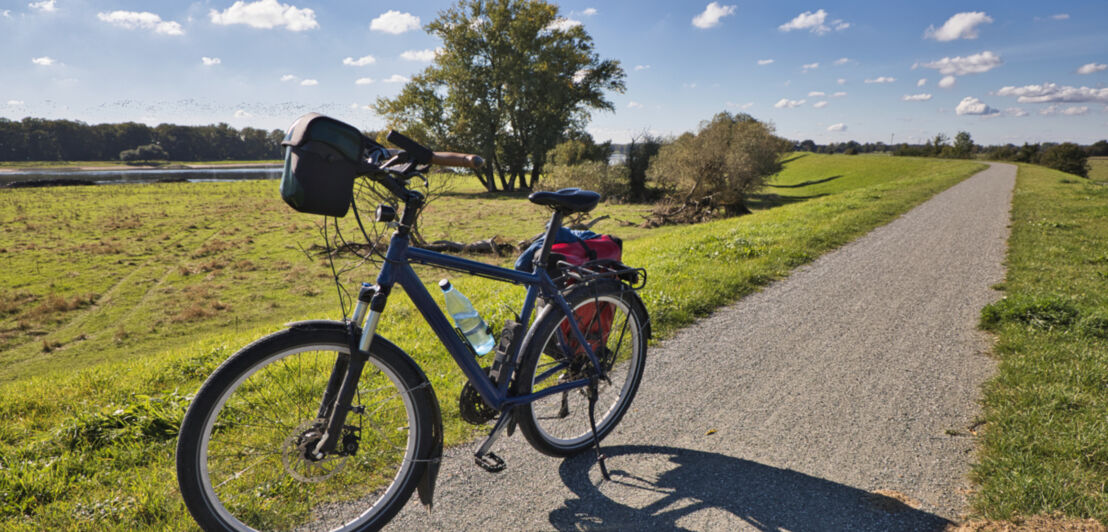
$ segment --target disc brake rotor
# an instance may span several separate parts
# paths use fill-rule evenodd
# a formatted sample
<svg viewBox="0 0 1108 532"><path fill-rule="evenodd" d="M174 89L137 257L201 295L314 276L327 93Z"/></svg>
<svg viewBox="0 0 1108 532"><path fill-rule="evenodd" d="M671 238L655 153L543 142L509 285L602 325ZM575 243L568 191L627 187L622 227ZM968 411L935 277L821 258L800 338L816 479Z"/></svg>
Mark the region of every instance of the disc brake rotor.
<svg viewBox="0 0 1108 532"><path fill-rule="evenodd" d="M326 420L321 418L307 421L298 426L283 444L281 456L286 472L298 481L312 483L324 481L340 471L345 467L348 457L332 453L319 459L309 458L322 435Z"/></svg>

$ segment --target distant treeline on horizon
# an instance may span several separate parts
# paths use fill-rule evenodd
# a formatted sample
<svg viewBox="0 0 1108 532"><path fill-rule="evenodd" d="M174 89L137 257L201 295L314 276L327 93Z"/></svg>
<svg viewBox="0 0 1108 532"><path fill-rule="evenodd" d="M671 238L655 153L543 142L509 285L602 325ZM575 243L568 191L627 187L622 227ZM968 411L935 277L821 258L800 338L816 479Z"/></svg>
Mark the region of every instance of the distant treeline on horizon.
<svg viewBox="0 0 1108 532"><path fill-rule="evenodd" d="M243 160L277 159L282 158L280 144L285 132L279 130L268 131L248 127L239 130L222 123L214 125L190 126L163 124L153 127L135 122L90 125L81 121L26 118L19 121L0 118L0 161L97 161L120 160L121 152L151 145L160 146L172 161Z"/></svg>
<svg viewBox="0 0 1108 532"><path fill-rule="evenodd" d="M240 130L223 123L213 125L193 126L162 124L153 127L133 122L90 125L81 121L34 118L29 117L18 121L0 117L0 161L99 161L120 160L122 152L156 144L174 161L249 160L279 159L283 156L280 144L284 136L282 129L268 131L247 127ZM840 143L818 144L811 140L794 142L794 150L821 153L890 153L895 155L944 156L943 150L958 147L958 143L945 144L952 139L940 135L924 144L870 142L862 143L852 140ZM1012 144L989 146L976 145L966 136L969 145L957 150L959 158L982 154L989 158L1016 160L1027 153L1041 151L1059 143L1024 144L1023 148ZM1108 140L1102 140L1081 147L1088 156L1108 156ZM610 144L611 157L620 158L630 150L631 144ZM378 132L365 132L372 137L379 137ZM656 142L665 143L666 139L652 137Z"/></svg>

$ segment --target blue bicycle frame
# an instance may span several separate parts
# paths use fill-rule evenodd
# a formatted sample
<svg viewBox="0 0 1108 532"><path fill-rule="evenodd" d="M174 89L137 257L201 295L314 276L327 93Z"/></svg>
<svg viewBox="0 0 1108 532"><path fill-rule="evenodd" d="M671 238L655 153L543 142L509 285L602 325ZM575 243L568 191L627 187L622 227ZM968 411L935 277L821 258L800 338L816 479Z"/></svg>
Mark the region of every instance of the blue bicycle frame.
<svg viewBox="0 0 1108 532"><path fill-rule="evenodd" d="M527 292L519 320L525 325L529 323L538 296L557 306L565 316L572 316L573 312L546 271L544 264L553 240L553 232L561 225L562 213L554 212L547 233L546 244L538 256L532 273L509 269L410 246L410 226L423 197L410 197L406 203L402 222L390 241L383 266L377 277L374 296L367 302L361 297L353 315L353 323L361 323L364 317L359 349L366 353L376 333L377 325L387 297L394 285L400 285L484 400L500 412L515 405L529 403L546 396L585 386L590 380L585 378L554 385L537 392L521 396L509 396L508 388L519 362L525 342L517 342L517 352L508 353L508 369L495 384L477 362L472 351L445 316L412 267L412 263L433 266L527 286ZM603 378L603 369L576 320L570 319L571 331Z"/></svg>

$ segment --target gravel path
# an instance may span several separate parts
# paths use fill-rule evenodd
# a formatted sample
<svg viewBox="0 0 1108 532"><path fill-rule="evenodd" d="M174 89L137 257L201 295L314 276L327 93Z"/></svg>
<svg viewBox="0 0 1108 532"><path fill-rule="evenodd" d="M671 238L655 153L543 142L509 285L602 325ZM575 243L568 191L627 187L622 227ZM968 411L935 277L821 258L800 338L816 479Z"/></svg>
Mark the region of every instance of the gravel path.
<svg viewBox="0 0 1108 532"><path fill-rule="evenodd" d="M979 385L994 372L987 337L975 329L980 308L999 296L990 286L1002 280L1009 207L1016 167L998 164L942 193L893 222L795 272L790 278L718 311L650 350L644 383L628 415L604 444L613 481L603 482L590 452L564 461L533 452L519 433L499 441L495 450L509 465L503 473L489 474L472 465L473 444L450 450L444 461L431 514L414 499L390 525L390 530L933 530L959 518L965 507Z"/></svg>

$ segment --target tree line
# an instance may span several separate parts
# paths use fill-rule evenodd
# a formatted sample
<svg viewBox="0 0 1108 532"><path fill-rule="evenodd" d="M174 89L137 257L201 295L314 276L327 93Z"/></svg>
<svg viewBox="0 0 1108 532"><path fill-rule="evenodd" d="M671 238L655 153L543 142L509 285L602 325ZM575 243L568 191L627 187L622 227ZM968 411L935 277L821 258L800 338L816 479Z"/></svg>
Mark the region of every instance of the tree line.
<svg viewBox="0 0 1108 532"><path fill-rule="evenodd" d="M889 145L880 142L861 144L855 141L819 145L810 139L795 143L794 150L821 153L842 153L850 155L862 153L883 152L898 156L938 157L947 158L978 158L1001 161L1022 162L1041 165L1087 178L1088 168L1087 157L1108 157L1108 140L1100 140L1089 145L1080 145L1072 142L1056 143L1051 142L1037 143L1024 143L1021 147L1013 144L981 146L976 144L968 132L961 131L952 139L941 132L921 145L904 143Z"/></svg>
<svg viewBox="0 0 1108 532"><path fill-rule="evenodd" d="M248 127L240 130L223 123L214 125L190 126L163 124L154 127L134 122L90 125L81 121L28 118L16 121L0 117L0 161L90 161L164 159L179 161L236 160L278 159L282 157L280 143L285 134L280 130L267 131Z"/></svg>

